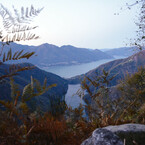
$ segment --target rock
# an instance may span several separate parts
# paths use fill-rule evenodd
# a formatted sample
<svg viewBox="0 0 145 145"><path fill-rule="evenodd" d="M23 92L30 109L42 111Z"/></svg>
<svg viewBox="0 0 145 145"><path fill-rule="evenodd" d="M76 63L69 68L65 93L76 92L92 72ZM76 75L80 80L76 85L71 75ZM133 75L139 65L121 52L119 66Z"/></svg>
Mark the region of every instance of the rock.
<svg viewBox="0 0 145 145"><path fill-rule="evenodd" d="M93 131L92 136L91 136L82 143L81 145L124 145L122 144L129 145L145 145L145 125L141 124L125 124L121 125L113 126L108 126L101 129L102 128L96 129L97 130Z"/></svg>
<svg viewBox="0 0 145 145"><path fill-rule="evenodd" d="M125 124L121 125L111 126L103 127L108 130L109 130L114 133L125 132L145 132L145 125L141 124Z"/></svg>
<svg viewBox="0 0 145 145"><path fill-rule="evenodd" d="M123 145L123 143L118 136L113 133L110 131L106 129L102 128L102 130L100 127L98 130L97 128L94 132L93 130L92 136L85 140L81 145Z"/></svg>
<svg viewBox="0 0 145 145"><path fill-rule="evenodd" d="M103 128L106 129L112 132L113 133L114 133L118 136L123 140L125 140L126 144L129 145L137 144L138 145L145 145L145 125L139 124L123 124L125 125L110 126Z"/></svg>

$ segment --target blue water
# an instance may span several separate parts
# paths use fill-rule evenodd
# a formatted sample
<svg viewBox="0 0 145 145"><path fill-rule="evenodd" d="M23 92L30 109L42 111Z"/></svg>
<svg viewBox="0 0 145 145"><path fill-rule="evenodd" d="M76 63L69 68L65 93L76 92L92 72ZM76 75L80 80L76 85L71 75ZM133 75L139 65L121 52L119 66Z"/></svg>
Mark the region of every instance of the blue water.
<svg viewBox="0 0 145 145"><path fill-rule="evenodd" d="M90 70L95 68L104 63L114 60L115 59L105 59L101 60L88 63L79 64L77 65L63 66L59 66L43 67L39 67L42 69L48 72L51 72L65 78L69 78L77 75L83 74L89 71Z"/></svg>
<svg viewBox="0 0 145 145"><path fill-rule="evenodd" d="M90 70L95 68L99 66L100 65L113 60L123 58L125 57L117 56L113 59L106 59L102 60L89 63L79 64L79 65L63 66L58 66L46 67L40 68L46 71L51 72L65 78L67 78L82 74L83 74L89 71ZM86 103L82 100L83 99L78 96L80 95L77 95L77 93L80 88L80 84L76 84L78 85L70 85L68 86L68 90L65 96L65 100L68 106L72 106L70 107L74 108L78 107L81 104L85 105L84 104Z"/></svg>
<svg viewBox="0 0 145 145"><path fill-rule="evenodd" d="M81 97L77 94L78 92L79 90L80 92L81 87L80 89L80 84L76 84L78 85L69 85L68 88L67 94L65 96L65 100L68 106L71 106L73 108L77 108L80 104L85 105L85 103Z"/></svg>

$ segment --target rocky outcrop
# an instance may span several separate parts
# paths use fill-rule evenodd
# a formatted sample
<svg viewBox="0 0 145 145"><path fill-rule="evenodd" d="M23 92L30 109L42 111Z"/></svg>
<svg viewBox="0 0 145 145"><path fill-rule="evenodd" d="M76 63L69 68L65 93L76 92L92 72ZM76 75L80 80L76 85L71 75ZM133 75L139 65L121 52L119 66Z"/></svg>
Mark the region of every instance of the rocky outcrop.
<svg viewBox="0 0 145 145"><path fill-rule="evenodd" d="M102 129L101 128L97 129L93 132L91 137L84 141L81 145L123 145L123 143L119 137L110 131L106 129Z"/></svg>
<svg viewBox="0 0 145 145"><path fill-rule="evenodd" d="M125 125L111 126L106 127L104 128L112 132L113 133L114 133L118 136L123 140L125 140L126 144L127 145L131 145L135 144L140 145L145 145L145 125L137 124L123 124Z"/></svg>
<svg viewBox="0 0 145 145"><path fill-rule="evenodd" d="M111 126L110 126L102 128L96 129L92 134L92 136L85 140L81 145L124 145L122 144L131 145L144 145L145 143L145 125L137 124L123 124L125 125Z"/></svg>

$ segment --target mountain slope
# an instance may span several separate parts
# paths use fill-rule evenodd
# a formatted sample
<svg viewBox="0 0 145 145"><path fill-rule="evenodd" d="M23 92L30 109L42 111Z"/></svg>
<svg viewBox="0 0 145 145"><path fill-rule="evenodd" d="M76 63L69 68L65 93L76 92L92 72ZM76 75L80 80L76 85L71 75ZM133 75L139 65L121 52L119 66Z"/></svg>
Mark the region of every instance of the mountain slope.
<svg viewBox="0 0 145 145"><path fill-rule="evenodd" d="M111 86L116 85L118 82L118 80L123 79L126 74L127 73L132 74L136 72L138 68L138 67L145 66L145 50L141 52L140 52L129 57L124 59L115 60L100 66L98 68L88 72L86 75L86 76L90 77L94 75L96 72L100 75L101 75L103 68L106 72L107 70L110 74L110 76L116 75L116 76L111 82Z"/></svg>
<svg viewBox="0 0 145 145"><path fill-rule="evenodd" d="M38 46L32 46L22 45L14 43L11 43L10 46L12 49L12 51L13 53L19 50L25 49L25 52L30 51L28 52L32 51L36 52L37 57L32 57L31 59L27 60L25 60L25 62L29 62L35 65L39 66L43 66L60 65L66 65L82 63L90 62L99 60L104 59L108 59L113 58L113 57L99 50L94 50L83 48L78 48L73 46L67 45L60 47L46 43ZM8 47L4 50L7 51ZM18 62L22 62L22 59L21 61Z"/></svg>
<svg viewBox="0 0 145 145"><path fill-rule="evenodd" d="M138 68L138 67L145 66L145 50L142 51L133 55L129 57L128 58L115 60L104 64L90 71L85 74L68 79L68 82L71 84L79 83L84 77L85 76L90 77L88 78L92 78L95 74L96 76L96 72L99 75L103 74L102 73L103 68L106 71L110 73L110 77L116 75L116 76L111 82L111 86L113 86L117 84L118 84L118 80L123 79L126 74L127 73L132 74L136 72Z"/></svg>
<svg viewBox="0 0 145 145"><path fill-rule="evenodd" d="M110 83L108 87L110 87L110 91L109 95L111 99L118 98L120 96L120 92L117 89L117 85L119 85L121 79L124 79L127 74L133 74L137 71L139 67L145 67L145 50L143 50L143 51L133 55L129 57L128 58L115 60L104 64L90 71L85 74L68 79L68 83L71 84L76 84L81 83L81 82L84 78L86 75L89 78L94 79L94 76L100 76L102 75L102 71L104 70L108 72L109 72L109 76L110 78L115 75L116 75L115 77ZM86 80L87 85L91 87L90 88L91 92L96 91L96 89L90 82ZM87 93L84 97L84 99L91 103L92 100L88 94Z"/></svg>
<svg viewBox="0 0 145 145"><path fill-rule="evenodd" d="M117 48L111 49L107 50L109 49L105 49L103 52L107 53L109 55L113 56L117 56L128 57L138 52L138 49L134 47L120 47L122 48Z"/></svg>
<svg viewBox="0 0 145 145"><path fill-rule="evenodd" d="M50 73L47 72L42 70L37 67L34 68L34 69L21 72L18 75L14 76L14 79L15 83L19 85L20 89L21 89L30 82L31 75L32 76L39 81L42 85L45 78L47 79L47 86L49 85L56 84L57 86L50 89L49 91L42 95L35 98L38 106L39 106L44 110L49 110L50 104L49 106L50 100L49 96L57 96L62 100L64 99L64 95L66 94L68 87L67 81L60 77L54 74ZM4 99L9 100L10 98L10 89L9 80L7 79L6 83L0 84L0 95L1 99ZM0 65L0 76L5 74L8 69L10 65L4 64L2 65ZM32 66L34 65L24 63L19 66L28 66L28 65ZM42 103L42 104L40 103L41 101Z"/></svg>

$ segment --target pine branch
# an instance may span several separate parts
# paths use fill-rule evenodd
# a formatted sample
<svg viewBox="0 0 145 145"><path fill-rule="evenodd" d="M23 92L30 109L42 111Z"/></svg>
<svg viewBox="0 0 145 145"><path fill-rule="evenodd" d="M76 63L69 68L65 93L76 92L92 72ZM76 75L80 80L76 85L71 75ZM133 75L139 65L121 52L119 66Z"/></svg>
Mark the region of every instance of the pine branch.
<svg viewBox="0 0 145 145"><path fill-rule="evenodd" d="M18 26L13 26L11 31L10 29L9 31L7 32L11 34L12 33L23 32L32 30L37 28L39 26L33 26L33 27L25 25L24 26L20 25L16 25Z"/></svg>
<svg viewBox="0 0 145 145"><path fill-rule="evenodd" d="M28 32L30 33L27 33L22 31L22 33L18 32L19 33L15 33L11 35L8 34L2 38L2 42L10 42L8 43L19 41L23 41L30 40L39 39L39 35L38 37L36 34Z"/></svg>
<svg viewBox="0 0 145 145"><path fill-rule="evenodd" d="M16 67L14 64L13 66L9 68L9 70L8 74L0 76L0 80L2 80L2 79L11 77L17 75L18 73L19 72L32 69L36 67L32 66L22 67Z"/></svg>
<svg viewBox="0 0 145 145"><path fill-rule="evenodd" d="M44 8L36 9L34 8L32 4L30 8L27 7L25 10L24 7L21 7L21 16L18 11L18 10L14 8L14 7L13 5L14 16L12 16L12 13L6 8L1 4L0 5L0 15L2 16L3 20L3 25L6 30L10 29L13 26L19 26L19 24L30 24L30 23L34 17L38 16L38 15L43 9Z"/></svg>
<svg viewBox="0 0 145 145"><path fill-rule="evenodd" d="M29 52L23 53L24 50L18 51L13 54L12 53L11 47L10 50L6 53L4 52L2 60L2 62L5 62L11 60L15 60L24 59L24 58L28 59L36 53L34 52Z"/></svg>

